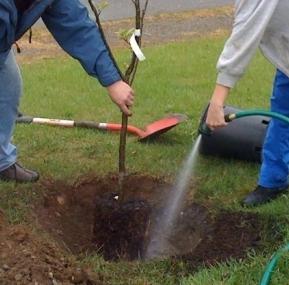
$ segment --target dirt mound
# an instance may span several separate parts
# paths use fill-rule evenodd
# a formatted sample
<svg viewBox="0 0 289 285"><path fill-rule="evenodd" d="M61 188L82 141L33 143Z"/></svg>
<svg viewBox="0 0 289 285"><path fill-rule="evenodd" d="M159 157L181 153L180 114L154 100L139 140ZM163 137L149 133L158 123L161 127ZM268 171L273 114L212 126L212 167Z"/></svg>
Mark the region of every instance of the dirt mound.
<svg viewBox="0 0 289 285"><path fill-rule="evenodd" d="M63 244L75 253L94 251L103 254L104 258L110 260L124 259L129 260L144 258L147 245L154 227L163 211L165 197L170 193L172 187L160 179L137 175L128 177L125 182L125 198L119 196L116 176L110 176L92 179L73 186L58 183L48 186L50 194L44 199L43 204L36 208L39 224L59 242ZM232 258L241 258L245 256L248 249L257 248L261 243L262 220L258 215L249 213L221 211L217 212L208 210L205 206L192 203L187 205L179 214L171 235L166 237L167 245L162 255L169 256L176 256L189 263L191 267L195 268L201 264L209 265Z"/></svg>
<svg viewBox="0 0 289 285"><path fill-rule="evenodd" d="M10 226L3 221L0 217L0 285L26 285L30 284L37 285L54 285L58 284L67 285L71 284L94 285L99 285L103 284L98 277L88 271L76 266L75 261L67 256L59 247L42 239L30 230L23 226Z"/></svg>

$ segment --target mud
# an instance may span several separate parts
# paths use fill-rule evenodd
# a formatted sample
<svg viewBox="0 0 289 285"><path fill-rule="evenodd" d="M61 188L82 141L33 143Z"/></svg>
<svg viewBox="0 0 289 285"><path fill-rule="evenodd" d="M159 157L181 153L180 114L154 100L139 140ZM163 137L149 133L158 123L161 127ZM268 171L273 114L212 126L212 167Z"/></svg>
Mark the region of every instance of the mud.
<svg viewBox="0 0 289 285"><path fill-rule="evenodd" d="M151 206L146 201L138 200L134 200L127 202L121 203L113 198L111 199L100 199L97 201L95 213L95 221L93 229L93 236L92 243L97 246L99 246L104 258L108 260L115 260L120 258L128 260L141 259L144 254L144 245L147 238L150 221Z"/></svg>
<svg viewBox="0 0 289 285"><path fill-rule="evenodd" d="M117 176L108 176L101 178L97 178L72 186L59 183L48 186L50 193L38 207L36 211L39 223L43 229L51 234L58 243L76 254L91 252L97 252L103 255L106 260L117 260L122 259L126 260L143 259L148 241L155 224L163 211L163 204L164 198L171 191L172 187L162 179L144 176L134 175L127 178L125 184L125 194L122 198L117 191L118 186ZM261 219L258 215L250 213L211 210L204 205L188 202L180 213L171 235L166 237L167 245L164 251L157 255L164 257L172 257L183 260L192 268L196 268L200 265L210 265L233 258L244 258L248 250L261 248L263 243L261 236L264 227Z"/></svg>
<svg viewBox="0 0 289 285"><path fill-rule="evenodd" d="M201 266L209 267L221 262L225 262L231 259L241 260L245 258L248 250L256 250L263 248L263 241L261 237L261 233L263 230L262 219L256 215L249 213L236 212L220 211L214 218L211 228L196 247L194 251L183 255L174 257L175 262L181 260L186 265L189 272L194 272Z"/></svg>

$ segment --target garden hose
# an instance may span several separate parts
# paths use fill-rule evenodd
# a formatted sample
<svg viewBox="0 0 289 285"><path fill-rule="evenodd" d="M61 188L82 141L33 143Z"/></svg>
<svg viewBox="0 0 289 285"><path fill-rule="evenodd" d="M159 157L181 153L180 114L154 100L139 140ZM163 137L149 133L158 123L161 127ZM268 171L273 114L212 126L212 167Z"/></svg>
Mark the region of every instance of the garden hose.
<svg viewBox="0 0 289 285"><path fill-rule="evenodd" d="M289 244L288 244L282 248L275 253L272 257L270 261L266 266L264 274L260 283L260 285L269 285L270 283L271 277L278 262L283 255L288 251L289 251Z"/></svg>
<svg viewBox="0 0 289 285"><path fill-rule="evenodd" d="M258 115L278 119L284 122L289 124L289 117L282 115L278 113L269 111L261 110L246 110L248 111L243 111L237 112L239 113L225 115L225 120L226 122L230 122L236 119L244 117L252 116L256 116Z"/></svg>
<svg viewBox="0 0 289 285"><path fill-rule="evenodd" d="M289 124L289 117L283 115L278 113L264 110L248 110L244 111L241 111L236 113L232 113L225 115L225 120L226 122L230 122L236 119L243 118L241 117L256 116L262 116L274 118L282 121ZM204 135L210 135L212 134L212 130L205 124L207 123L204 123L200 125L199 132Z"/></svg>

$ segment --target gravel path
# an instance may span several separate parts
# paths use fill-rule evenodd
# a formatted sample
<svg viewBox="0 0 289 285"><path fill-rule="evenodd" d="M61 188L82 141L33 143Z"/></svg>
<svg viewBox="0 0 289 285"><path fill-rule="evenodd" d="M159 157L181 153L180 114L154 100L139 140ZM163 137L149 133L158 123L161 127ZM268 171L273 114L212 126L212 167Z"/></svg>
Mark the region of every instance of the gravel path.
<svg viewBox="0 0 289 285"><path fill-rule="evenodd" d="M221 8L209 9L192 10L184 12L163 14L156 16L147 16L145 20L143 44L145 46L177 41L189 40L193 38L227 33L231 26L233 10L232 6L219 7ZM34 28L32 44L28 44L27 34L19 43L23 52L18 57L19 61L30 61L41 58L50 58L59 55L63 55L63 51L59 48L50 34L41 25ZM106 21L102 23L109 43L113 47L123 47L127 45L118 38L117 32L122 29L127 29L132 28L134 24L132 19L125 19L114 21Z"/></svg>
<svg viewBox="0 0 289 285"><path fill-rule="evenodd" d="M183 13L169 14L165 14L162 16L157 17L153 16L146 19L144 27L144 38L143 43L144 46L154 44L178 41L182 41L206 35L220 34L228 31L232 24L232 9L227 7L221 9L218 11L209 9L192 11ZM133 22L125 21L120 21L116 24L104 25L105 30L108 40L112 46L119 46L123 43L117 38L117 32L120 29L124 29L128 27L133 27Z"/></svg>

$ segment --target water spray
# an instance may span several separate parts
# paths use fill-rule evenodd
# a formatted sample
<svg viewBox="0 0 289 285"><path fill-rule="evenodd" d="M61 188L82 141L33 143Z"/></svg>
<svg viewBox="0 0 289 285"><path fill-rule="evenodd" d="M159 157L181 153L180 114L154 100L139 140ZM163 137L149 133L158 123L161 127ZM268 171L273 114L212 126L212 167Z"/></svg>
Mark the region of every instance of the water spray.
<svg viewBox="0 0 289 285"><path fill-rule="evenodd" d="M164 210L160 216L157 222L153 227L149 242L147 248L145 256L146 259L152 259L162 257L164 257L168 255L167 249L170 248L169 240L172 232L177 221L187 192L189 188L189 184L191 179L194 175L195 166L197 162L197 159L199 151L199 147L201 139L200 134L193 144L192 150L184 161L182 166L179 172L175 183L170 194L166 200Z"/></svg>
<svg viewBox="0 0 289 285"><path fill-rule="evenodd" d="M166 254L166 249L169 238L180 213L187 191L189 187L189 183L194 174L194 168L201 140L201 135L209 136L213 134L213 131L204 122L200 124L199 131L200 134L193 145L192 150L184 162L178 175L172 192L166 202L164 211L160 217L152 232L152 234L147 248L146 257L148 259L159 257L164 257ZM231 122L237 119L250 116L263 116L278 119L289 124L289 118L283 115L273 112L261 110L249 110L245 111L239 111L235 113L230 113L225 116L225 122Z"/></svg>

